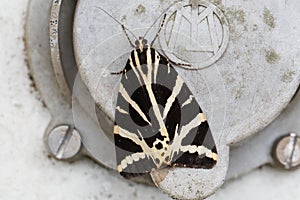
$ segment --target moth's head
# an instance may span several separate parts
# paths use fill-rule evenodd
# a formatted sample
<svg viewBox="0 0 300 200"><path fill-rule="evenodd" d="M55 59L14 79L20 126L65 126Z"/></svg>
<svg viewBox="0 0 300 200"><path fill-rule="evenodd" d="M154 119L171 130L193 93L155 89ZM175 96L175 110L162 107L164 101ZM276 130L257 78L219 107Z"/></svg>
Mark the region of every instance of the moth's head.
<svg viewBox="0 0 300 200"><path fill-rule="evenodd" d="M144 37L139 37L139 39L135 41L136 48L137 48L138 50L139 48L142 53L143 49L147 47L148 42L145 38L144 40Z"/></svg>

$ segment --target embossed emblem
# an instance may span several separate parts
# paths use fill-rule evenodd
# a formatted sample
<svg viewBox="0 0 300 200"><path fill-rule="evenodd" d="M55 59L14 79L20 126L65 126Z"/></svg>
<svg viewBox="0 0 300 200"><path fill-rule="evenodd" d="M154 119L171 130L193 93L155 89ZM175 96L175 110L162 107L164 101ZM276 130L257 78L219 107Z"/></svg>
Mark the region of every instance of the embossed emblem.
<svg viewBox="0 0 300 200"><path fill-rule="evenodd" d="M178 3L171 7L167 13L167 21L165 29L160 36L160 44L166 55L173 61L181 63L190 63L192 67L186 67L197 69L207 67L217 62L225 52L229 41L229 32L228 23L222 11L212 3L205 1L193 1L188 3L183 1Z"/></svg>

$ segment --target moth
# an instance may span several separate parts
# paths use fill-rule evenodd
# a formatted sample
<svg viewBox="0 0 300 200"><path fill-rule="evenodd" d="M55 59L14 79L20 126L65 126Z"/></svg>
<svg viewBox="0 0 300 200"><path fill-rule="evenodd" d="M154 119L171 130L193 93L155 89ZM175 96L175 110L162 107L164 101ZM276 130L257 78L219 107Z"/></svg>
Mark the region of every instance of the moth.
<svg viewBox="0 0 300 200"><path fill-rule="evenodd" d="M136 40L135 45L132 43L127 32L128 31L133 35L123 24L114 18L113 19L122 26L126 36L133 49L123 70L119 73L112 73L122 75L116 104L114 128L113 128L115 147L116 145L117 170L124 178L130 178L148 173L164 167L184 167L210 169L214 167L218 159L217 149L205 115L191 92L185 82L173 67L172 62L152 47L160 32L165 22L166 15L165 13L160 27L155 37L149 45L147 41L144 37L140 37ZM108 12L101 8L106 14L112 17Z"/></svg>

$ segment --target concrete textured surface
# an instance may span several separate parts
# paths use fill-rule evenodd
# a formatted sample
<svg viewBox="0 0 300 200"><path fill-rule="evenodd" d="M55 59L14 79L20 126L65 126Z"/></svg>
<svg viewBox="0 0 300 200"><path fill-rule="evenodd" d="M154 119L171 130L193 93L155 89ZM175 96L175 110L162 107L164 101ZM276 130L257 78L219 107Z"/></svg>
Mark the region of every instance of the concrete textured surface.
<svg viewBox="0 0 300 200"><path fill-rule="evenodd" d="M101 199L170 199L158 191L157 189L125 181L117 176L91 161L86 159L72 163L66 163L57 161L48 157L43 141L43 134L50 120L50 113L43 105L31 79L27 65L23 42L25 17L28 0L23 0L2 1L0 9L0 41L1 45L0 56L0 149L0 200L7 200L21 199L38 200L42 199L49 200L71 199L76 200L88 199L92 200ZM278 199L290 200L298 199L300 195L300 171L285 172L268 167L263 167L243 177L225 184L223 188L219 191L210 200L240 199L249 200ZM270 50L268 62L276 62L278 57ZM272 18L268 17L267 10L265 20L272 27ZM288 80L289 74L287 73L283 80Z"/></svg>

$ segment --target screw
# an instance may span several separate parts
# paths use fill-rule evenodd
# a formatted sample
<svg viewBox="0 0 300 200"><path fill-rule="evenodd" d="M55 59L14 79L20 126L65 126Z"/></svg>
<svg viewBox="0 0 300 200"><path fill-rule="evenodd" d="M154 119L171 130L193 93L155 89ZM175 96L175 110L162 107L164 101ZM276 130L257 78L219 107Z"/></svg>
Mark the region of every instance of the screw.
<svg viewBox="0 0 300 200"><path fill-rule="evenodd" d="M50 133L48 137L48 146L51 153L56 158L60 160L64 160L72 158L78 154L81 148L81 139L80 135L77 130L67 125L62 125L53 129Z"/></svg>
<svg viewBox="0 0 300 200"><path fill-rule="evenodd" d="M300 138L294 133L289 133L291 134L281 137L275 144L273 150L273 158L276 164L283 168L287 170L290 170L300 166Z"/></svg>

